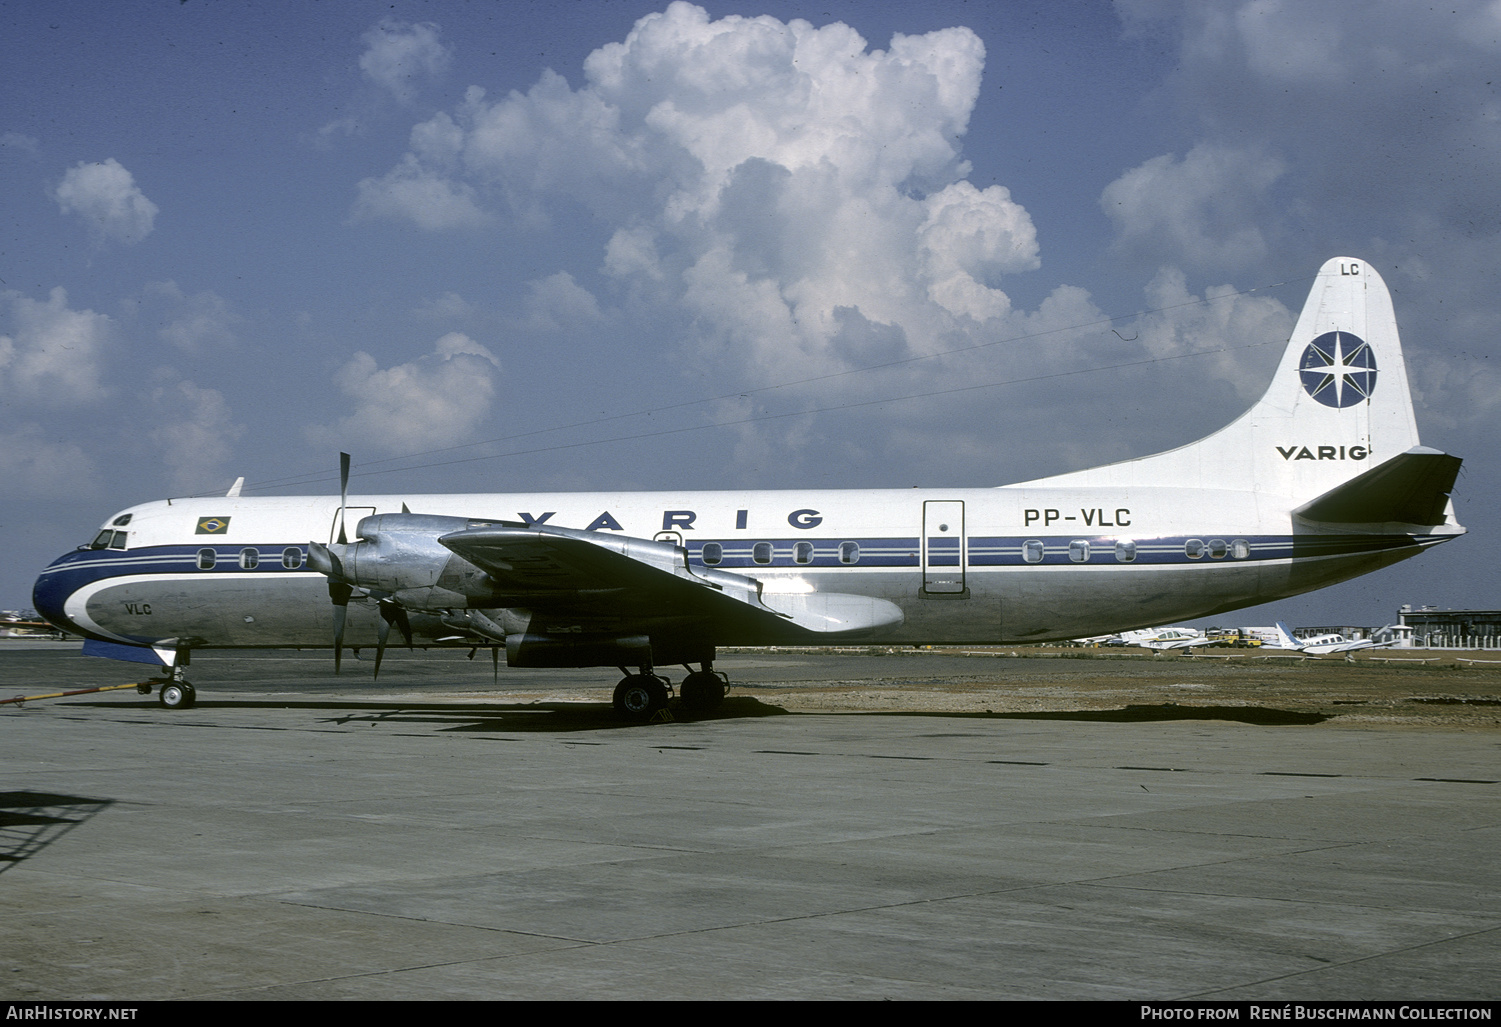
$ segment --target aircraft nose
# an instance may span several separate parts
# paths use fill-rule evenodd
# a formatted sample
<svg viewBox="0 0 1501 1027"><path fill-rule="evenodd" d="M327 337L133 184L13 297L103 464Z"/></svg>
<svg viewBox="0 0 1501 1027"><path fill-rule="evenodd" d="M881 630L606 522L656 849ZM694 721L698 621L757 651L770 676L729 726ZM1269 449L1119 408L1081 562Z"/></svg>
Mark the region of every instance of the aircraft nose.
<svg viewBox="0 0 1501 1027"><path fill-rule="evenodd" d="M65 566L69 559L69 554L55 561L39 576L34 585L32 597L33 607L44 620L58 628L81 634L81 630L70 623L65 611L65 604L74 587L70 583L72 575L68 574Z"/></svg>

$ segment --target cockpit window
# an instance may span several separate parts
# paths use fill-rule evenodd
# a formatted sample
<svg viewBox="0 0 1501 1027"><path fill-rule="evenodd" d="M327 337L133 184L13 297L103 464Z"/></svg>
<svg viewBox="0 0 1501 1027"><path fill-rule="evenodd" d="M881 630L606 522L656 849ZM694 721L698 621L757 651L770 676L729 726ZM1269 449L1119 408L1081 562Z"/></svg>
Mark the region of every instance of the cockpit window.
<svg viewBox="0 0 1501 1027"><path fill-rule="evenodd" d="M133 515L130 513L126 513L116 518L112 523L113 526L118 527L124 527L130 523Z"/></svg>
<svg viewBox="0 0 1501 1027"><path fill-rule="evenodd" d="M98 534L88 548L93 549L103 549L109 546L115 533L109 529L105 529Z"/></svg>
<svg viewBox="0 0 1501 1027"><path fill-rule="evenodd" d="M127 549L127 543L128 533L124 531L114 531L112 539L109 544L109 549L122 550Z"/></svg>

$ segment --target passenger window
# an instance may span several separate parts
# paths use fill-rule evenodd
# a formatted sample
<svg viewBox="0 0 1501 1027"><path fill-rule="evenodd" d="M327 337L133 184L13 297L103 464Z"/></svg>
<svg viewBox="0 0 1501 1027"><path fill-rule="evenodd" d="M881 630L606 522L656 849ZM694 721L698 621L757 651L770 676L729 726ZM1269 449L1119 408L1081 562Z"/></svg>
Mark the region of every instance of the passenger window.
<svg viewBox="0 0 1501 1027"><path fill-rule="evenodd" d="M1088 541L1084 540L1072 540L1069 546L1069 556L1071 561L1077 563L1084 563L1089 561L1090 549Z"/></svg>
<svg viewBox="0 0 1501 1027"><path fill-rule="evenodd" d="M1236 539L1231 544L1230 552L1232 557L1239 560L1248 558L1250 554L1250 545L1248 541L1244 539Z"/></svg>
<svg viewBox="0 0 1501 1027"><path fill-rule="evenodd" d="M859 545L855 542L845 542L840 545L839 556L841 564L848 565L852 565L858 563L860 556Z"/></svg>
<svg viewBox="0 0 1501 1027"><path fill-rule="evenodd" d="M809 542L799 542L794 545L793 550L794 562L801 565L811 564L814 557L814 545Z"/></svg>
<svg viewBox="0 0 1501 1027"><path fill-rule="evenodd" d="M197 567L201 570L208 570L214 568L216 561L216 551L210 548L199 549L197 556Z"/></svg>
<svg viewBox="0 0 1501 1027"><path fill-rule="evenodd" d="M119 550L123 550L127 548L127 543L128 533L124 531L114 531L113 536L109 544L109 549Z"/></svg>
<svg viewBox="0 0 1501 1027"><path fill-rule="evenodd" d="M1228 554L1228 545L1223 539L1212 539L1209 543L1208 549L1211 559L1222 559Z"/></svg>
<svg viewBox="0 0 1501 1027"><path fill-rule="evenodd" d="M722 547L720 543L708 542L703 544L701 551L701 559L704 564L712 566L721 563L722 559Z"/></svg>
<svg viewBox="0 0 1501 1027"><path fill-rule="evenodd" d="M1194 538L1187 540L1185 544L1185 553L1188 558L1195 560L1199 559L1204 555L1205 549L1204 541Z"/></svg>
<svg viewBox="0 0 1501 1027"><path fill-rule="evenodd" d="M1134 540L1118 540L1115 545L1115 559L1121 563L1130 563L1135 561L1137 553L1136 548L1136 544Z"/></svg>
<svg viewBox="0 0 1501 1027"><path fill-rule="evenodd" d="M1028 563L1039 563L1043 560L1045 549L1044 543L1040 540L1028 540L1023 543L1022 552L1024 561Z"/></svg>
<svg viewBox="0 0 1501 1027"><path fill-rule="evenodd" d="M249 570L256 568L258 564L259 556L258 551L254 548L245 548L240 551L239 558L239 565L242 569Z"/></svg>
<svg viewBox="0 0 1501 1027"><path fill-rule="evenodd" d="M294 570L300 568L303 561L302 550L298 547L288 547L283 551L282 558L282 565L285 569Z"/></svg>
<svg viewBox="0 0 1501 1027"><path fill-rule="evenodd" d="M759 542L754 545L752 551L752 557L755 564L762 565L768 565L772 562L773 550L772 544L767 542Z"/></svg>

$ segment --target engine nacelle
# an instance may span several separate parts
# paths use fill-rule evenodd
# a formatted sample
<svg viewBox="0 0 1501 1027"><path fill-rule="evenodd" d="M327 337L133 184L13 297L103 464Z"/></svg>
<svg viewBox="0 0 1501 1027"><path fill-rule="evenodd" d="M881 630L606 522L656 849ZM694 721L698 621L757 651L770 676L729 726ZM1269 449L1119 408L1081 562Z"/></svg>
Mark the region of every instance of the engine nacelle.
<svg viewBox="0 0 1501 1027"><path fill-rule="evenodd" d="M465 606L493 595L494 584L485 572L443 546L438 540L441 535L497 523L458 517L404 513L368 515L359 522L356 542L310 547L309 565L332 578L368 591L389 595L407 610L432 611Z"/></svg>
<svg viewBox="0 0 1501 1027"><path fill-rule="evenodd" d="M547 668L640 665L652 665L651 640L646 636L552 636L517 632L506 637L506 659L508 667L527 668Z"/></svg>
<svg viewBox="0 0 1501 1027"><path fill-rule="evenodd" d="M656 664L681 664L712 661L716 654L712 643L690 638L662 638L643 635L619 636L605 634L549 635L526 632L508 634L505 639L507 666L521 668L565 668L607 666L650 666Z"/></svg>

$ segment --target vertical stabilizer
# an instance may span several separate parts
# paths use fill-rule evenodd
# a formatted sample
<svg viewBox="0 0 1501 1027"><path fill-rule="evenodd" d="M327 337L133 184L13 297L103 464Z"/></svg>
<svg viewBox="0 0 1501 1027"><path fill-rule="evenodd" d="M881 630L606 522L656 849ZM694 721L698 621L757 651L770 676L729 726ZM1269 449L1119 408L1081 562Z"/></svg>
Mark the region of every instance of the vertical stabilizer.
<svg viewBox="0 0 1501 1027"><path fill-rule="evenodd" d="M1027 485L1069 486L1086 485L1157 486L1243 490L1309 500L1420 444L1390 295L1380 275L1361 260L1338 256L1322 266L1267 392L1248 412L1210 437L1178 449L1109 466L1059 476Z"/></svg>

